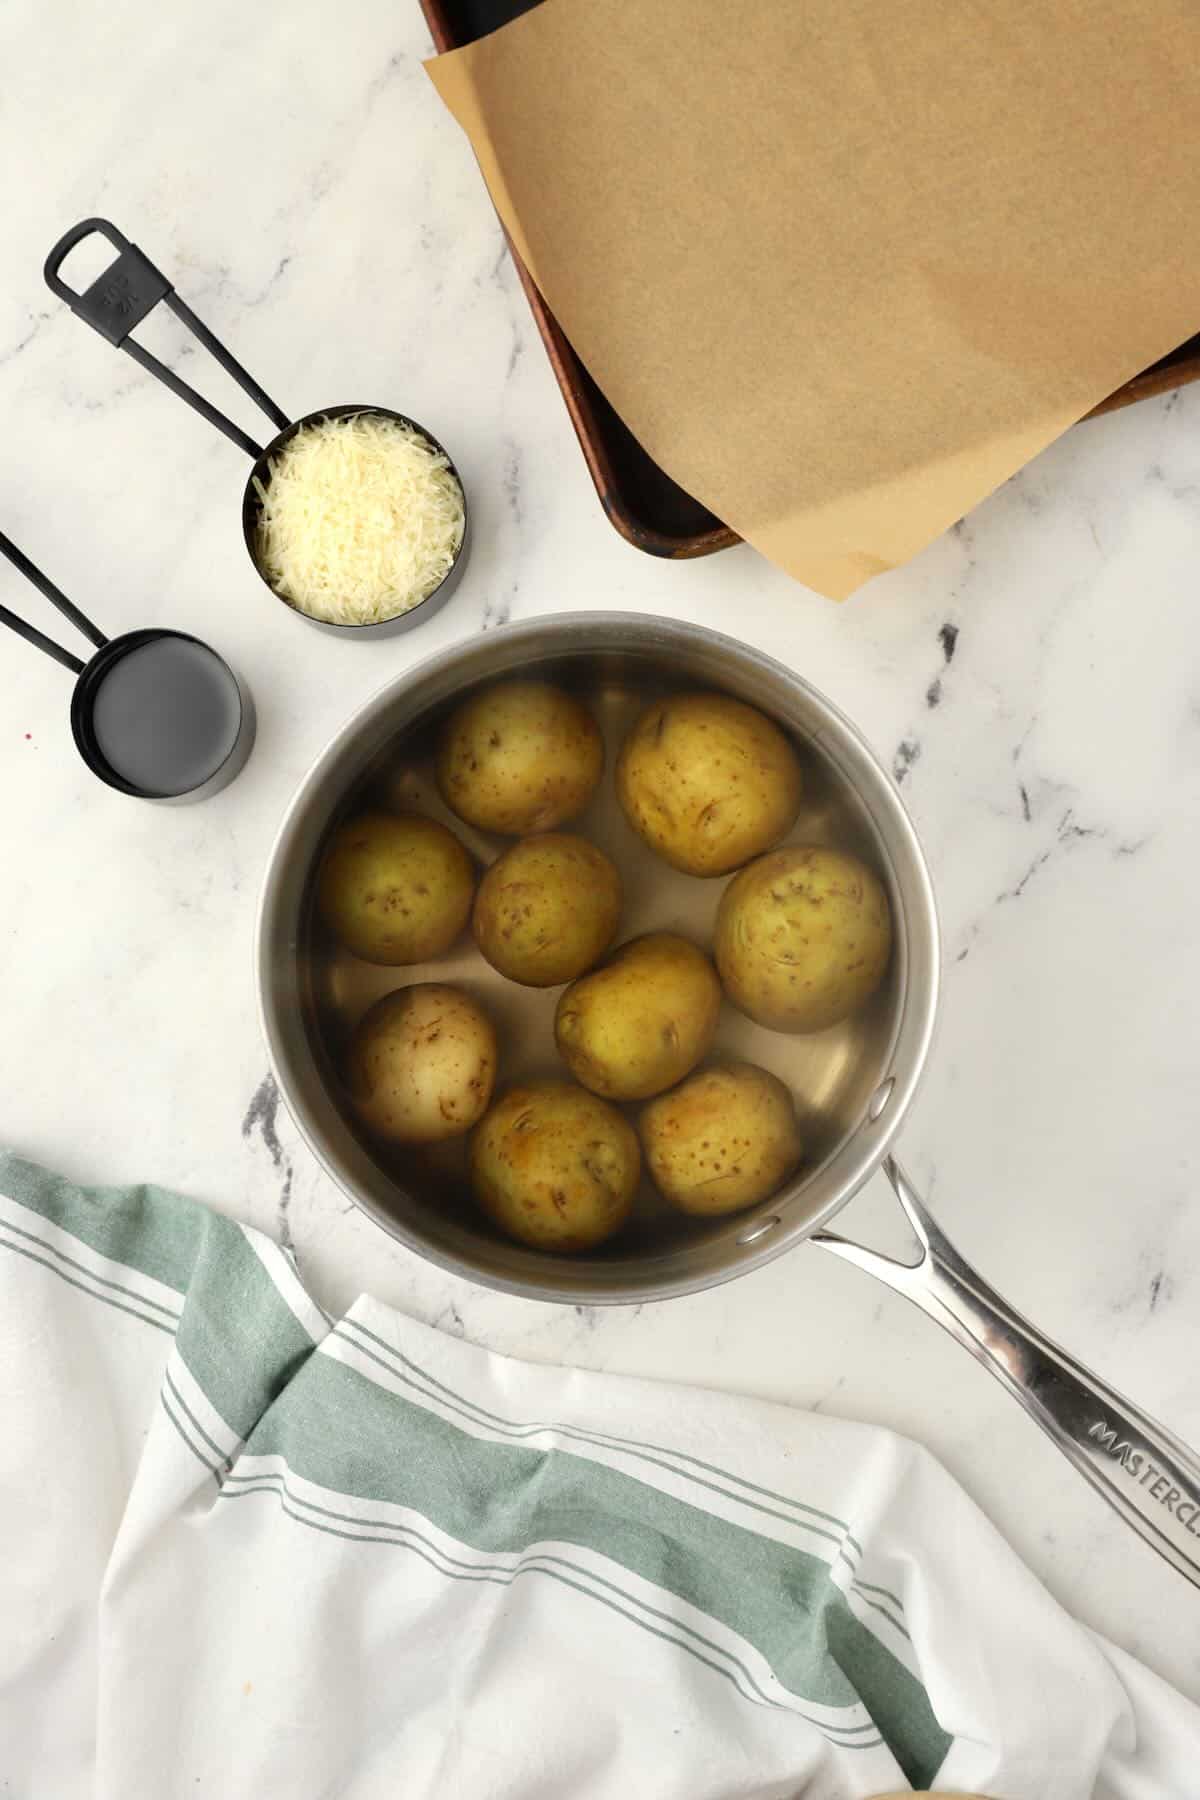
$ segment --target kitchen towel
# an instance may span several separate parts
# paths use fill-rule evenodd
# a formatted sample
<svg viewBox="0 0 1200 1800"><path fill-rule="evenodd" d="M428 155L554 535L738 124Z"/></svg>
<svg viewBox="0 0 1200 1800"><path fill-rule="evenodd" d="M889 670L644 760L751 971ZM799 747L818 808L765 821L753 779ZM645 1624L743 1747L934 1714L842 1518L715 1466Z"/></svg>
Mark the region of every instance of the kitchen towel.
<svg viewBox="0 0 1200 1800"><path fill-rule="evenodd" d="M5 1576L0 1621L0 1791L32 1800L264 1800L448 1800L848 1800L931 1783L1008 1800L1181 1800L1198 1792L1200 1713L1150 1673L1067 1617L930 1456L891 1433L736 1397L515 1362L418 1324L365 1297L333 1322L309 1298L290 1259L272 1240L160 1188L81 1189L13 1156L0 1157L0 1508Z"/></svg>

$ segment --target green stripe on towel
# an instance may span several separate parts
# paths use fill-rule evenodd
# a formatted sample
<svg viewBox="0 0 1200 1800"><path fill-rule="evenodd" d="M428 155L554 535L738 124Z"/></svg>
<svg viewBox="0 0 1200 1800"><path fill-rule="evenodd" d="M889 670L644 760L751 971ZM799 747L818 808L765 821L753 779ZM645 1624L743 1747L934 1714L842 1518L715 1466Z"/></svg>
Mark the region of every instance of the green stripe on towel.
<svg viewBox="0 0 1200 1800"><path fill-rule="evenodd" d="M247 1454L281 1457L296 1474L336 1493L410 1508L461 1544L482 1553L516 1556L545 1541L575 1544L604 1556L725 1625L755 1647L791 1694L820 1705L846 1707L862 1700L909 1780L925 1786L945 1758L952 1740L937 1723L923 1687L854 1615L823 1559L764 1537L662 1492L648 1483L564 1450L542 1450L483 1441L328 1356L314 1355L250 1436Z"/></svg>
<svg viewBox="0 0 1200 1800"><path fill-rule="evenodd" d="M151 1184L126 1187L79 1187L12 1153L0 1151L0 1192L66 1231L98 1253L154 1279L181 1293L188 1287L208 1213L194 1202Z"/></svg>
<svg viewBox="0 0 1200 1800"><path fill-rule="evenodd" d="M244 1438L312 1350L315 1344L288 1306L238 1224L184 1197L148 1184L128 1188L80 1187L10 1153L0 1153L0 1191L117 1264L151 1277L186 1296L178 1323L164 1321L159 1328L175 1331L178 1351L212 1406L237 1438ZM157 1325L160 1320L141 1311L135 1315ZM46 1251L28 1252L44 1260Z"/></svg>
<svg viewBox="0 0 1200 1800"><path fill-rule="evenodd" d="M206 1214L207 1224L176 1338L179 1353L215 1411L238 1438L243 1440L313 1351L314 1341L295 1317L239 1227L216 1214Z"/></svg>
<svg viewBox="0 0 1200 1800"><path fill-rule="evenodd" d="M457 1558L413 1526L325 1508L296 1493L280 1473L231 1478L221 1497L227 1500L263 1493L278 1498L283 1511L300 1523L352 1542L376 1543L411 1549L439 1573L453 1579L511 1586L520 1576L545 1575L602 1604L662 1639L691 1654L719 1674L733 1680L739 1690L763 1704L775 1704L743 1662L726 1648L672 1615L652 1607L621 1586L562 1556L537 1550L511 1567L473 1563ZM845 1748L871 1748L883 1742L874 1725L843 1726L808 1720ZM337 1529L323 1520L335 1521L351 1530ZM649 1623L657 1619L666 1630Z"/></svg>

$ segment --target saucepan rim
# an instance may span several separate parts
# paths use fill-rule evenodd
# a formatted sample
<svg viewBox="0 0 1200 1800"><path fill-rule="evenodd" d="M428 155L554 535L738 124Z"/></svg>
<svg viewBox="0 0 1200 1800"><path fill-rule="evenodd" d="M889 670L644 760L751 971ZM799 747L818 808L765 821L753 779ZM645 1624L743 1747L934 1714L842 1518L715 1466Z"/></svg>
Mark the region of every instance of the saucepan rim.
<svg viewBox="0 0 1200 1800"><path fill-rule="evenodd" d="M433 1264L479 1284L527 1298L587 1305L629 1304L690 1294L758 1268L828 1224L878 1167L892 1146L917 1092L932 1042L939 1005L940 955L936 901L924 851L894 782L857 727L827 697L787 666L738 640L693 623L637 613L593 612L552 615L503 627L440 651L382 686L349 716L304 776L281 821L268 860L255 927L255 969L260 1022L278 1090L304 1141L335 1184L383 1229ZM896 919L902 989L888 1065L862 1116L819 1167L751 1211L728 1220L728 1230L701 1248L616 1262L546 1256L512 1246L497 1269L472 1252L467 1232L452 1248L388 1209L371 1190L383 1178L325 1093L327 1118L310 1103L305 1088L325 1088L314 1048L300 1022L301 1006L298 969L302 868L334 808L325 800L316 826L312 815L332 773L358 745L362 772L378 752L389 717L447 702L457 690L543 662L628 653L678 669L687 656L710 661L716 686L729 671L793 697L810 720L799 730L854 788L885 854Z"/></svg>

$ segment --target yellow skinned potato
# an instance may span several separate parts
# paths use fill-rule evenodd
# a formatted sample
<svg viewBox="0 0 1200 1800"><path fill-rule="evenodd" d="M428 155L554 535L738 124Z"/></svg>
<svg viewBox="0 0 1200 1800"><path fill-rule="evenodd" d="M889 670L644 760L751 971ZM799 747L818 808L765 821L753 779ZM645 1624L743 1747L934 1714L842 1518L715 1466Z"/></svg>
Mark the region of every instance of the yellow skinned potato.
<svg viewBox="0 0 1200 1800"><path fill-rule="evenodd" d="M680 1081L706 1056L715 1035L721 1002L721 988L709 958L687 939L671 933L651 933L623 945L604 966L577 980L561 996L555 1018L556 1045L571 1072L586 1088L609 1099L623 1101L647 1099Z"/></svg>
<svg viewBox="0 0 1200 1800"><path fill-rule="evenodd" d="M718 908L714 952L724 989L734 1005L760 1024L781 1032L814 1033L847 1018L866 1002L880 984L889 960L893 932L886 893L874 873L854 855L822 847L782 849L763 857L740 872L726 888Z"/></svg>
<svg viewBox="0 0 1200 1800"><path fill-rule="evenodd" d="M571 1083L546 1081L510 1089L474 1131L469 1151L472 1188L481 1207L507 1234L536 1249L569 1254L593 1248L615 1233L629 1214L640 1176L640 1153L636 1133L616 1109Z"/></svg>
<svg viewBox="0 0 1200 1800"><path fill-rule="evenodd" d="M617 869L607 856L584 838L566 834L547 833L523 839L504 853L487 871L477 893L473 914L473 929L477 945L488 962L508 979L533 987L547 987L570 981L591 967L607 949L616 931L622 903L622 884Z"/></svg>
<svg viewBox="0 0 1200 1800"><path fill-rule="evenodd" d="M792 1097L782 1082L761 1067L731 1060L697 1072L676 1088L650 1102L640 1114L639 1131L649 1172L663 1197L687 1213L713 1216L740 1210L768 1197L799 1165L802 1148Z"/></svg>
<svg viewBox="0 0 1200 1800"><path fill-rule="evenodd" d="M352 953L372 963L396 966L429 960L445 953L459 936L469 916L475 882L474 863L446 826L421 816L369 812L348 821L335 834L322 861L317 890L318 908L325 923Z"/></svg>
<svg viewBox="0 0 1200 1800"><path fill-rule="evenodd" d="M455 711L442 733L435 772L443 800L458 816L480 829L511 836L548 830L577 816L587 805L604 769L604 741L589 710L563 690L544 682L515 680L498 683L471 697Z"/></svg>
<svg viewBox="0 0 1200 1800"><path fill-rule="evenodd" d="M353 1035L347 1062L347 1089L356 1114L374 1134L397 1143L429 1143L464 1134L483 1116L490 1102L497 1064L496 1034L485 1012L462 990L443 984L415 984L384 997L367 1012Z"/></svg>
<svg viewBox="0 0 1200 1800"><path fill-rule="evenodd" d="M803 782L800 764L788 740L764 714L724 694L683 694L653 703L638 719L621 748L615 775L618 798L631 827L666 861L683 872L704 877L725 874L768 849L788 831L798 814Z"/></svg>

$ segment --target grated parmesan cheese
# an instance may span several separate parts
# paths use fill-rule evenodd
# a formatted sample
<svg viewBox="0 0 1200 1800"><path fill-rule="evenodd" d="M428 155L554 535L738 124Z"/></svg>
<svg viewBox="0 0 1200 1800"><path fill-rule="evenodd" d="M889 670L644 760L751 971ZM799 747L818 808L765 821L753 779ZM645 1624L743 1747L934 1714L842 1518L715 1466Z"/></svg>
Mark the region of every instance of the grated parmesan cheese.
<svg viewBox="0 0 1200 1800"><path fill-rule="evenodd" d="M461 545L465 520L462 489L444 454L418 432L397 420L367 412L347 417L322 420L299 431L269 463L270 484L254 481L261 505L258 533L258 563L265 577L280 596L311 617L340 625L378 623L410 610L428 596L447 574Z"/></svg>

